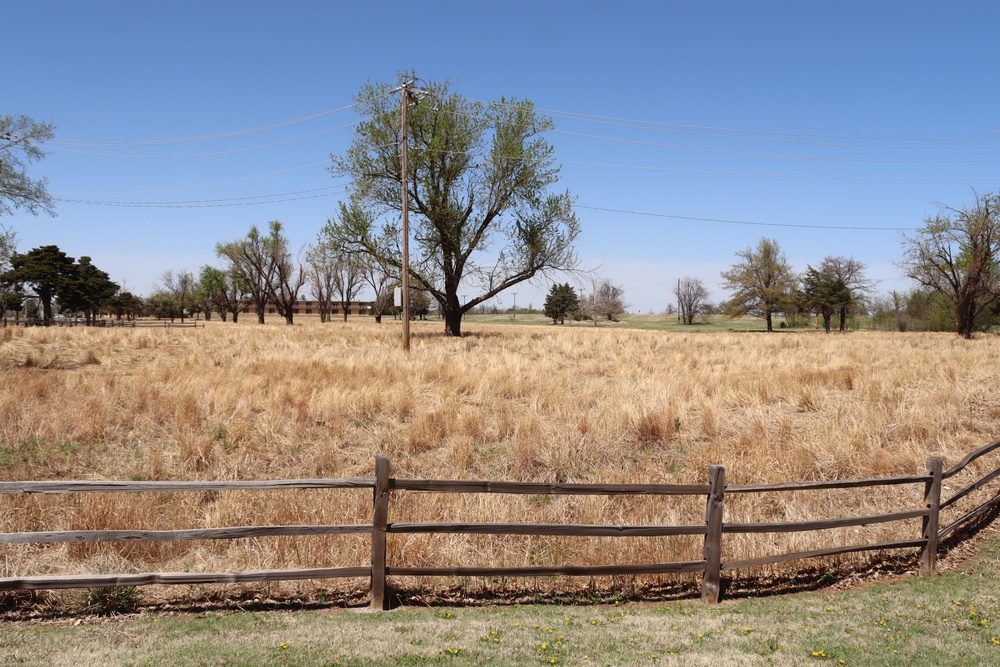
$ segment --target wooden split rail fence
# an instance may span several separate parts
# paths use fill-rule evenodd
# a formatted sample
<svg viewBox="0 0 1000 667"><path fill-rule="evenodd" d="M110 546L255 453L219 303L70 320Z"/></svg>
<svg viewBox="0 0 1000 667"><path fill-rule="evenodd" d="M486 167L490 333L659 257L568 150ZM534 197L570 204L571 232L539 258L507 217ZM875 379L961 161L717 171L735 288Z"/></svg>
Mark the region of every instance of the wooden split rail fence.
<svg viewBox="0 0 1000 667"><path fill-rule="evenodd" d="M0 590L84 588L162 584L211 584L335 578L371 578L371 608L386 608L388 576L453 577L511 577L636 575L701 573L703 602L716 603L720 597L721 573L794 560L865 551L919 548L921 574L934 574L939 541L1000 505L1000 493L940 528L941 512L1000 477L1000 466L942 501L942 484L976 460L1000 448L1000 440L972 453L946 472L939 458L929 458L926 475L866 479L743 485L726 485L726 470L723 466L710 465L707 484L567 484L404 479L391 477L388 457L377 457L374 478L196 482L43 481L0 482L0 494L33 494L121 493L299 489L373 489L373 507L371 524L258 526L179 530L113 530L0 533L0 544L246 539L269 536L325 535L363 533L371 535L371 566L248 571L224 573L168 573L9 577L0 579ZM412 533L559 536L665 537L687 535L705 536L702 560L648 564L570 565L509 567L422 567L394 566L385 558L389 533ZM392 523L389 516L391 491L480 494L706 496L705 518L689 525L647 526L504 523ZM783 523L727 523L724 519L725 499L730 494L857 489L910 484L923 485L923 506L879 515ZM723 537L727 534L801 532L877 524L921 518L921 535L910 539L771 555L749 560L727 562L722 560Z"/></svg>

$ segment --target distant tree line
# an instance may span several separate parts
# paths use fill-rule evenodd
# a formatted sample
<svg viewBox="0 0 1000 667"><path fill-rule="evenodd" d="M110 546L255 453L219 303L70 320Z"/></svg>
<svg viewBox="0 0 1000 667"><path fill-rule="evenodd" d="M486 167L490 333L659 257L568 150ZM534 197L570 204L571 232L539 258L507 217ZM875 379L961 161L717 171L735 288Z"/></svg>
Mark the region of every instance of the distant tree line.
<svg viewBox="0 0 1000 667"><path fill-rule="evenodd" d="M756 247L736 252L737 262L721 274L724 286L733 295L722 307L731 316L750 315L766 319L768 332L773 330L773 314L783 314L789 325L807 314L823 318L825 331L830 332L833 316L839 317L839 331L845 331L849 317L861 315L869 317L871 328L894 330L954 331L965 339L1000 324L1000 193L974 194L973 204L958 208L944 207L938 215L928 218L913 236L903 239L903 257L897 264L918 286L907 293L895 292L880 296L873 295L874 283L866 276L866 265L852 258L826 257L815 267L809 265L802 276L794 273L776 241L763 237Z"/></svg>

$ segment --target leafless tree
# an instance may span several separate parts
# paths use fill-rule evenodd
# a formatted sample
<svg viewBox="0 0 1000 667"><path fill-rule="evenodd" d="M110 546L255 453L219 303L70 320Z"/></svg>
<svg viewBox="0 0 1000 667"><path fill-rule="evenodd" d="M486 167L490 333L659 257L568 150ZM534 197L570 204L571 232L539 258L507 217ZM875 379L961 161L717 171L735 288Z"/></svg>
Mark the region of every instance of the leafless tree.
<svg viewBox="0 0 1000 667"><path fill-rule="evenodd" d="M904 257L900 264L908 277L948 300L954 313L957 333L967 339L972 337L978 318L1000 300L1000 197L1000 193L979 194L974 192L975 200L973 205L958 209L945 207L940 215L927 219L915 236L904 240Z"/></svg>
<svg viewBox="0 0 1000 667"><path fill-rule="evenodd" d="M591 318L596 326L599 320L617 321L617 318L625 312L627 305L624 299L624 288L614 283L609 279L597 280L592 281L592 291L581 300L581 307L587 316Z"/></svg>
<svg viewBox="0 0 1000 667"><path fill-rule="evenodd" d="M700 279L689 277L684 277L678 281L674 289L674 293L677 299L680 308L683 324L692 325L695 317L702 312L708 303L709 293Z"/></svg>

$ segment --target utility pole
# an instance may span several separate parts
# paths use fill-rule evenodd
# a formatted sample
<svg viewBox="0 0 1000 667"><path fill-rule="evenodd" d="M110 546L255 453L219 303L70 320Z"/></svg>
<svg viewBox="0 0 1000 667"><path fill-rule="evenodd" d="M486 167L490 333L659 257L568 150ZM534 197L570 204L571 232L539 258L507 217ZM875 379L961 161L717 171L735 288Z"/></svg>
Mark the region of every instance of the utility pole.
<svg viewBox="0 0 1000 667"><path fill-rule="evenodd" d="M410 95L409 87L412 82L405 82L402 87L401 96L401 179L402 201L402 246L401 279L403 318L403 332L402 346L404 351L409 352L410 348L410 315L409 282L409 255L408 251L409 241L408 216L408 182L407 161L408 149L407 126L407 107Z"/></svg>
<svg viewBox="0 0 1000 667"><path fill-rule="evenodd" d="M681 322L682 313L681 310L681 297L680 282L680 278L678 278L677 283L677 306L678 322Z"/></svg>

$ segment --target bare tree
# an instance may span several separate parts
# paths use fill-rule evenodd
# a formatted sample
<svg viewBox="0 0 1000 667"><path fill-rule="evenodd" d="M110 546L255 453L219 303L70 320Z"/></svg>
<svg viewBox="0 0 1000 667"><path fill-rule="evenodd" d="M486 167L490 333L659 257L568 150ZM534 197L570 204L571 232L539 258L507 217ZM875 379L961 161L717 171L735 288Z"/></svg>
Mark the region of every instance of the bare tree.
<svg viewBox="0 0 1000 667"><path fill-rule="evenodd" d="M347 321L350 304L356 297L363 284L363 269L360 259L347 253L342 253L334 264L333 283L334 293L339 296L344 321Z"/></svg>
<svg viewBox="0 0 1000 667"><path fill-rule="evenodd" d="M625 312L627 305L624 299L624 288L614 283L609 279L594 280L592 284L592 291L581 300L581 307L587 316L591 318L596 326L599 319L605 319L609 321L617 321L617 318Z"/></svg>
<svg viewBox="0 0 1000 667"><path fill-rule="evenodd" d="M299 294L306 281L307 272L302 262L292 256L288 248L288 240L281 233L281 224L275 221L271 223L270 248L273 257L275 271L271 287L270 299L278 312L284 318L287 325L292 325L296 304L299 299Z"/></svg>
<svg viewBox="0 0 1000 667"><path fill-rule="evenodd" d="M360 261L361 277L364 283L372 289L374 296L373 301L372 314L375 318L376 323L380 324L382 317L393 305L393 280L388 270L372 257L363 255L354 256Z"/></svg>
<svg viewBox="0 0 1000 667"><path fill-rule="evenodd" d="M174 312L178 313L182 323L184 322L186 309L195 306L196 281L191 271L183 270L176 272L168 270L161 277L161 288L163 292L169 295L175 305L175 309L171 309L171 320Z"/></svg>
<svg viewBox="0 0 1000 667"><path fill-rule="evenodd" d="M309 267L307 278L310 286L311 292L318 304L321 323L327 323L331 318L334 287L335 261L328 254L324 245L321 243L309 248L306 253L306 260Z"/></svg>
<svg viewBox="0 0 1000 667"><path fill-rule="evenodd" d="M700 279L689 277L685 277L679 280L674 290L680 309L683 323L689 325L693 324L695 317L702 312L708 303L709 293Z"/></svg>
<svg viewBox="0 0 1000 667"><path fill-rule="evenodd" d="M924 227L918 230L915 237L904 239L904 257L900 264L909 278L947 299L953 309L957 333L967 339L972 337L977 321L988 309L1000 301L1000 192L981 195L974 193L976 199L972 205L959 209L945 207L940 215L926 219Z"/></svg>

